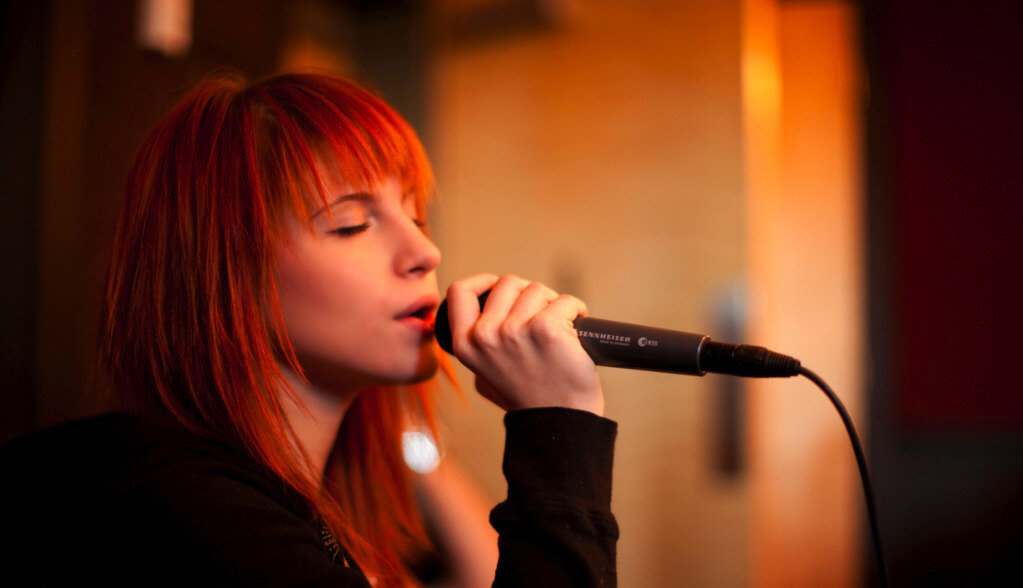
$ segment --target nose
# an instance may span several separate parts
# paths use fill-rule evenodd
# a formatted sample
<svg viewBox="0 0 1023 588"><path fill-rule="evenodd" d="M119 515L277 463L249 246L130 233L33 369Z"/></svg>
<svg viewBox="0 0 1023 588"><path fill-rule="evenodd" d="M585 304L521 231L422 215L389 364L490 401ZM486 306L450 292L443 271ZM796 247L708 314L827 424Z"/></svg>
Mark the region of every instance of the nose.
<svg viewBox="0 0 1023 588"><path fill-rule="evenodd" d="M427 274L436 269L439 264L441 256L440 251L430 238L424 233L422 229L410 220L407 226L402 232L402 246L396 261L396 269L400 275L411 274Z"/></svg>

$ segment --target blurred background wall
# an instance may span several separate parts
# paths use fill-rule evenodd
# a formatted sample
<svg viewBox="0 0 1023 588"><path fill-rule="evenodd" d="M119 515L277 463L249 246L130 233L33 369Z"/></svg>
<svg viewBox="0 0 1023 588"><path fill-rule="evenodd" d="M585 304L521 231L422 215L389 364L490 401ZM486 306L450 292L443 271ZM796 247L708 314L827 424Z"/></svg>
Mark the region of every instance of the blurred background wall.
<svg viewBox="0 0 1023 588"><path fill-rule="evenodd" d="M886 547L897 585L955 584L1008 571L1022 549L1023 403L1007 367L1013 365L1023 241L1018 237L1021 86L1017 3L806 0L436 0L249 0L60 0L10 1L0 3L0 232L2 241L0 442L25 431L95 413L107 404L88 389L105 248L129 160L146 131L195 82L214 68L230 67L253 77L308 67L345 73L374 85L420 130L437 167L442 199L431 220L443 254L441 285L475 271L517 273L583 297L593 315L709 334L716 339L749 341L796 356L831 383L853 414L870 453ZM856 470L840 421L823 396L805 380L745 381L721 377L690 378L601 368L610 417L620 421L614 504L622 529L619 560L621 586L861 585L875 582ZM494 502L502 496L500 414L471 393L471 377L461 373L467 399L446 395L447 448ZM161 7L171 10L151 21L162 34L140 39L140 24Z"/></svg>

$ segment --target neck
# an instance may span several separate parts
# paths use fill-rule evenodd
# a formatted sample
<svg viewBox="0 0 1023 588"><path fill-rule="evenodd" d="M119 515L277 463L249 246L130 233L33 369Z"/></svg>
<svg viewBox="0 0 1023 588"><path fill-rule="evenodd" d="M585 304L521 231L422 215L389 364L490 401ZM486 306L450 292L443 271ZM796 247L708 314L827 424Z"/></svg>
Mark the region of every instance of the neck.
<svg viewBox="0 0 1023 588"><path fill-rule="evenodd" d="M282 401L286 416L295 436L294 441L298 446L312 461L312 465L321 477L325 470L328 458L333 448L343 418L355 394L340 394L336 392L320 390L305 382L286 365L280 364L281 370L292 393L282 390Z"/></svg>

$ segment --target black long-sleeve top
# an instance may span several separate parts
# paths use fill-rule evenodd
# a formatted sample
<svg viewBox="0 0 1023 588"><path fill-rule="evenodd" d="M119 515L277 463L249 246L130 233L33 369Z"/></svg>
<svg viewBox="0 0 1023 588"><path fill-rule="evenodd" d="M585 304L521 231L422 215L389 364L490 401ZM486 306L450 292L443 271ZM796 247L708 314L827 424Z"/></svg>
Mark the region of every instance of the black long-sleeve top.
<svg viewBox="0 0 1023 588"><path fill-rule="evenodd" d="M0 448L0 527L16 547L0 552L0 584L48 586L92 582L108 585L314 586L369 587L367 579L341 548L324 537L322 527L300 498L272 473L231 447L140 418L123 415L107 415L28 435ZM508 497L491 512L491 522L499 534L499 562L494 586L616 586L615 558L618 527L610 511L611 471L616 423L579 410L548 408L511 412L504 417L507 433L503 468L508 482Z"/></svg>

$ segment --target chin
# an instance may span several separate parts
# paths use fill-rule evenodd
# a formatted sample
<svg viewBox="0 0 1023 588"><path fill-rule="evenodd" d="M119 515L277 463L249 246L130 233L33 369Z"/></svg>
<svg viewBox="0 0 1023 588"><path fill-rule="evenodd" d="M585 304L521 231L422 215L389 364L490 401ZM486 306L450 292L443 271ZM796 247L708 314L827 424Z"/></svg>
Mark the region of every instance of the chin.
<svg viewBox="0 0 1023 588"><path fill-rule="evenodd" d="M379 386L401 386L418 384L428 381L436 375L439 365L438 359L434 352L425 352L397 364L385 365L378 365L368 371L362 366L346 365L331 358L297 352L297 357L307 379L312 386L322 391L333 390L341 392L358 390Z"/></svg>
<svg viewBox="0 0 1023 588"><path fill-rule="evenodd" d="M422 358L422 361L417 365L415 370L405 381L399 382L399 384L408 385L422 383L431 379L435 376L438 370L439 363L435 355L431 353L427 356Z"/></svg>
<svg viewBox="0 0 1023 588"><path fill-rule="evenodd" d="M430 380L437 374L439 367L439 361L434 353L430 352L421 354L414 362L395 365L379 366L374 370L360 374L353 374L355 381L370 386L403 386L419 384Z"/></svg>

